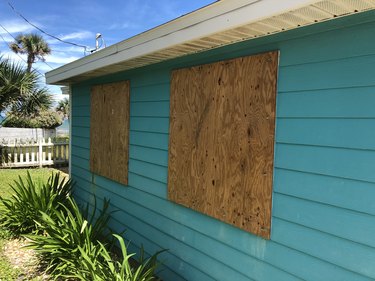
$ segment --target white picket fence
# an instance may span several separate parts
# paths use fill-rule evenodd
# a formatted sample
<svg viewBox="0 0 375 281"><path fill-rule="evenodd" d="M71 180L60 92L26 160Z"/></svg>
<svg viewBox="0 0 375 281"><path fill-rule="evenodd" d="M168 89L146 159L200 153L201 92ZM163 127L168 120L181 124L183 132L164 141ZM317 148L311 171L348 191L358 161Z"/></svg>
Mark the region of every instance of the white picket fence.
<svg viewBox="0 0 375 281"><path fill-rule="evenodd" d="M43 138L38 139L40 140L27 140L23 141L17 140L11 140L0 142L0 167L25 167L59 165L68 164L69 160L69 142L57 142L53 143L49 137L47 141Z"/></svg>

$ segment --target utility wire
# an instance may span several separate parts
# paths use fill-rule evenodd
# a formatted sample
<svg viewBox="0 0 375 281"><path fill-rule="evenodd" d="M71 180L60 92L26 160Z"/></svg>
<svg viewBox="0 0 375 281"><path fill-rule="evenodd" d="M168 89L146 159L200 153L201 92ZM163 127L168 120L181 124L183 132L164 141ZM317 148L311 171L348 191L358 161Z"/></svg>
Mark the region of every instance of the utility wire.
<svg viewBox="0 0 375 281"><path fill-rule="evenodd" d="M59 38L45 31L34 24L32 23L19 12L18 12L10 2L7 2L8 4L14 12L29 24L44 34L57 40L60 42L67 44L68 44L79 47L84 48L84 52L86 55L87 50L87 46L82 45L67 41Z"/></svg>
<svg viewBox="0 0 375 281"><path fill-rule="evenodd" d="M48 63L44 60L42 59L43 60L39 60L42 62L52 69L53 71L54 67L53 67Z"/></svg>
<svg viewBox="0 0 375 281"><path fill-rule="evenodd" d="M16 41L18 40L5 28L2 24L1 25L0 23L0 27L10 36ZM45 61L44 60L40 60L52 69L55 69ZM7 43L3 36L1 36L4 41L9 47L9 48L11 47L10 44ZM20 57L26 64L27 62L17 53L16 53L18 57ZM41 73L34 68L34 70L35 70L42 75Z"/></svg>
<svg viewBox="0 0 375 281"><path fill-rule="evenodd" d="M15 40L17 39L1 24L0 23L0 27L10 36ZM10 49L10 44L6 41L4 37L0 34L1 39L7 44ZM21 56L17 53L15 53L19 58L27 64L27 61ZM32 67L34 70L42 76L44 75L40 72L40 71L33 67ZM45 62L43 62L51 68L53 69L53 67L48 64Z"/></svg>

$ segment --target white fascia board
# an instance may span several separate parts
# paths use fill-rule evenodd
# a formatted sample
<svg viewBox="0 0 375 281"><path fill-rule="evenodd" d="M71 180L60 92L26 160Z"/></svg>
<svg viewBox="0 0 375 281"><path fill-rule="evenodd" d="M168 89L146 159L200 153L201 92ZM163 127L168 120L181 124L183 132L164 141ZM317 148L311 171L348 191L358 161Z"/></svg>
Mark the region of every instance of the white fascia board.
<svg viewBox="0 0 375 281"><path fill-rule="evenodd" d="M46 79L48 84L53 84L66 79L117 63L123 62L171 47L227 30L258 21L293 10L319 2L319 0L223 0L182 17L126 40L106 48L98 52L78 60L46 73Z"/></svg>

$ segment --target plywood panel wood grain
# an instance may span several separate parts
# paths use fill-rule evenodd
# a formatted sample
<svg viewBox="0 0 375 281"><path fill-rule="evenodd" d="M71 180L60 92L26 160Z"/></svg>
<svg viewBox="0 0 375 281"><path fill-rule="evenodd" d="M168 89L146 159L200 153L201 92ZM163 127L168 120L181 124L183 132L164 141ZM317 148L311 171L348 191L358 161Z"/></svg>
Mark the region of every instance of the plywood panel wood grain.
<svg viewBox="0 0 375 281"><path fill-rule="evenodd" d="M98 85L92 87L91 92L90 149L90 170L97 174L127 185L128 179L129 123L129 80L115 83Z"/></svg>
<svg viewBox="0 0 375 281"><path fill-rule="evenodd" d="M278 52L267 53L173 71L171 82L170 129L168 190L169 199L183 205L266 238L270 237L274 138L275 124L275 113Z"/></svg>

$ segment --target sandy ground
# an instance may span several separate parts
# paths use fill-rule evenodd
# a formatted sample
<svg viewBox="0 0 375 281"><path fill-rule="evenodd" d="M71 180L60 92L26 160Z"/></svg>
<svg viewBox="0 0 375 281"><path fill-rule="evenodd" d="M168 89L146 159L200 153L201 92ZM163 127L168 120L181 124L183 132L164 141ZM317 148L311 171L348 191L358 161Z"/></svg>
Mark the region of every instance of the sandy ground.
<svg viewBox="0 0 375 281"><path fill-rule="evenodd" d="M15 268L19 269L23 273L18 277L17 281L24 280L29 280L31 279L40 281L45 280L49 280L48 275L44 273L42 268L39 266L39 262L37 257L35 253L32 249L23 248L27 245L27 241L23 239L11 239L5 243L3 253L12 265Z"/></svg>

